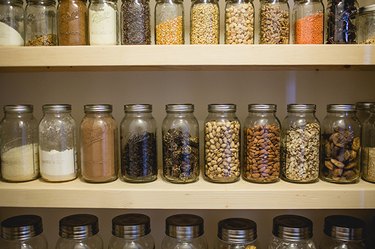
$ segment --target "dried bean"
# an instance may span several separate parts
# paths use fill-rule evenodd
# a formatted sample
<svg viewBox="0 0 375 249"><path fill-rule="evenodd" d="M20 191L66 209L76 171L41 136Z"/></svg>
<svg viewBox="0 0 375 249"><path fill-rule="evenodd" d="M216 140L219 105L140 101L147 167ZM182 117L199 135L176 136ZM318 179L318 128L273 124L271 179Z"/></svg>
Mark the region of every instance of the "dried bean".
<svg viewBox="0 0 375 249"><path fill-rule="evenodd" d="M190 44L219 44L219 9L217 4L207 3L199 3L193 5L191 12L191 21Z"/></svg>
<svg viewBox="0 0 375 249"><path fill-rule="evenodd" d="M289 44L289 12L281 8L280 6L268 3L262 5L260 11L260 44Z"/></svg>
<svg viewBox="0 0 375 249"><path fill-rule="evenodd" d="M226 9L225 28L226 26L225 41L226 44L254 44L254 9L252 3L242 3L240 4L232 4Z"/></svg>

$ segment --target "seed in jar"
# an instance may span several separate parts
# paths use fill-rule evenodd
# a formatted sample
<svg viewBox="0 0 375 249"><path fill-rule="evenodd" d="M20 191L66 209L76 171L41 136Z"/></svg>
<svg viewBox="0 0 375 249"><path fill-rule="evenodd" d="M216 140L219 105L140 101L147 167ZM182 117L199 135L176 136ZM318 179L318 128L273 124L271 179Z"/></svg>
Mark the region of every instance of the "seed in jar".
<svg viewBox="0 0 375 249"><path fill-rule="evenodd" d="M289 44L289 13L287 10L283 10L280 6L273 5L275 4L265 3L267 4L262 4L260 11L260 44Z"/></svg>
<svg viewBox="0 0 375 249"><path fill-rule="evenodd" d="M254 9L252 3L242 3L240 4L232 4L226 8L225 21L225 44L254 44Z"/></svg>
<svg viewBox="0 0 375 249"><path fill-rule="evenodd" d="M162 22L157 25L156 26L156 44L161 45L183 44L184 43L183 38L183 20L182 16L179 16L172 19Z"/></svg>
<svg viewBox="0 0 375 249"><path fill-rule="evenodd" d="M208 3L200 3L198 4L194 4L191 11L191 21L190 44L219 44L219 9L216 4Z"/></svg>

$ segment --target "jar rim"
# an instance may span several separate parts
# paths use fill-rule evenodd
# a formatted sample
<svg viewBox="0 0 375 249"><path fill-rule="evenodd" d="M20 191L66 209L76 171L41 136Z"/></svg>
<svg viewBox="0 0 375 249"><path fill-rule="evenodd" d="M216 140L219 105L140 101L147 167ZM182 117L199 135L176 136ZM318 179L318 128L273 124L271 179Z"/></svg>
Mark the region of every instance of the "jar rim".
<svg viewBox="0 0 375 249"><path fill-rule="evenodd" d="M5 105L3 108L4 112L7 113L32 113L33 111L33 105L27 104L20 104L18 105Z"/></svg>
<svg viewBox="0 0 375 249"><path fill-rule="evenodd" d="M42 110L45 112L68 112L72 109L70 104L46 104L42 106Z"/></svg>
<svg viewBox="0 0 375 249"><path fill-rule="evenodd" d="M353 104L331 104L327 105L327 112L356 112L356 106Z"/></svg>
<svg viewBox="0 0 375 249"><path fill-rule="evenodd" d="M112 112L112 105L108 104L86 104L88 105L84 105L84 112L87 113L92 113L105 112L109 113Z"/></svg>
<svg viewBox="0 0 375 249"><path fill-rule="evenodd" d="M152 105L150 104L126 104L125 106L124 104L124 109L125 113L143 112L152 112Z"/></svg>
<svg viewBox="0 0 375 249"><path fill-rule="evenodd" d="M194 105L189 103L185 104L167 104L165 108L166 112L193 112L194 110Z"/></svg>
<svg viewBox="0 0 375 249"><path fill-rule="evenodd" d="M248 107L248 111L251 112L276 112L277 108L277 105L275 104L249 104Z"/></svg>
<svg viewBox="0 0 375 249"><path fill-rule="evenodd" d="M60 219L59 224L59 233L60 237L64 238L73 239L81 239L89 237L96 235L99 231L98 220L97 216L89 214L76 214L74 215L70 215Z"/></svg>
<svg viewBox="0 0 375 249"><path fill-rule="evenodd" d="M235 112L236 110L236 105L234 104L209 104L208 107L208 111L211 112Z"/></svg>
<svg viewBox="0 0 375 249"><path fill-rule="evenodd" d="M26 240L31 238L37 236L43 232L42 218L37 215L20 215L18 216L14 216L7 219L1 222L1 230L0 237L6 240Z"/></svg>
<svg viewBox="0 0 375 249"><path fill-rule="evenodd" d="M150 217L146 215L137 213L128 213L130 214L125 214L117 216L112 219L112 235L120 238L131 239L135 239L146 235L151 232L150 221Z"/></svg>

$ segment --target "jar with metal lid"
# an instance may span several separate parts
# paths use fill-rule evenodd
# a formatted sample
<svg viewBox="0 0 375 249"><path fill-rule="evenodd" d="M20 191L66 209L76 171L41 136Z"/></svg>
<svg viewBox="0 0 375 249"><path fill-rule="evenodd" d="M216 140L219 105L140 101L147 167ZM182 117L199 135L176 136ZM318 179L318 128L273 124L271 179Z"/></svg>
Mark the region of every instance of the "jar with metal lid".
<svg viewBox="0 0 375 249"><path fill-rule="evenodd" d="M117 216L112 219L112 236L109 242L108 249L154 249L155 247L154 241L151 235L150 219L147 215L132 213Z"/></svg>
<svg viewBox="0 0 375 249"><path fill-rule="evenodd" d="M273 238L270 243L268 249L289 249L293 248L304 249L316 249L315 245L312 239L313 235L313 224L311 220L307 218L301 216L295 215L281 215L273 218L273 228L272 232L273 234Z"/></svg>
<svg viewBox="0 0 375 249"><path fill-rule="evenodd" d="M211 104L207 106L209 113L205 121L204 133L205 139L204 156L205 160L204 171L205 178L209 181L213 182L224 183L237 182L240 178L240 136L241 131L240 122L236 115L236 104Z"/></svg>
<svg viewBox="0 0 375 249"><path fill-rule="evenodd" d="M157 164L157 151L156 128L156 122L152 114L152 105L146 104L130 104L124 106L125 116L120 125L121 153L121 176L123 180L130 182L150 182L156 180L158 171Z"/></svg>
<svg viewBox="0 0 375 249"><path fill-rule="evenodd" d="M59 235L60 237L56 243L56 249L103 249L103 242L99 234L99 230L98 219L96 216L88 214L77 214L64 217L59 222Z"/></svg>
<svg viewBox="0 0 375 249"><path fill-rule="evenodd" d="M373 105L371 109L371 114L369 118L365 121L362 127L362 139L361 158L362 178L369 182L375 183L375 105Z"/></svg>
<svg viewBox="0 0 375 249"><path fill-rule="evenodd" d="M43 230L42 217L35 215L22 215L9 218L1 222L0 243L0 248L5 249L48 249L48 244L46 239L43 234Z"/></svg>
<svg viewBox="0 0 375 249"><path fill-rule="evenodd" d="M366 120L370 117L371 113L371 108L374 104L375 106L375 102L357 102L356 105L356 115L362 126L364 124Z"/></svg>
<svg viewBox="0 0 375 249"><path fill-rule="evenodd" d="M71 113L71 105L65 104L49 104L43 106L43 111L44 115L39 124L39 157L40 173L42 178L47 181L56 182L67 181L75 179L77 174L76 159L76 125Z"/></svg>
<svg viewBox="0 0 375 249"><path fill-rule="evenodd" d="M225 44L254 44L254 15L255 11L253 3L253 0L227 0L225 10Z"/></svg>
<svg viewBox="0 0 375 249"><path fill-rule="evenodd" d="M166 180L175 183L188 183L197 181L199 176L199 127L198 122L193 113L194 111L194 105L190 104L167 104L166 109L167 115L163 121L162 130L163 158L163 175Z"/></svg>
<svg viewBox="0 0 375 249"><path fill-rule="evenodd" d="M260 15L259 44L289 44L290 26L290 22L289 5L287 0L260 0Z"/></svg>
<svg viewBox="0 0 375 249"><path fill-rule="evenodd" d="M282 123L282 137L281 164L282 178L287 181L297 183L309 183L318 181L320 160L320 136L321 128L318 119L315 117L316 105L312 104L289 104L287 107L288 114Z"/></svg>
<svg viewBox="0 0 375 249"><path fill-rule="evenodd" d="M280 168L280 155L281 133L281 126L279 121L275 114L277 106L273 104L248 104L248 110L249 114L245 121L243 130L244 138L244 162L242 170L242 176L244 180L257 183L265 183L276 182L279 180Z"/></svg>
<svg viewBox="0 0 375 249"><path fill-rule="evenodd" d="M166 220L166 229L165 233L166 235L162 241L161 248L166 249L179 249L183 248L188 249L207 249L208 247L207 242L204 235L204 223L203 219L199 216L190 214L176 214L178 215L169 216Z"/></svg>
<svg viewBox="0 0 375 249"><path fill-rule="evenodd" d="M184 11L183 0L157 0L155 7L155 44L160 45L171 45L184 44Z"/></svg>
<svg viewBox="0 0 375 249"><path fill-rule="evenodd" d="M4 117L0 123L1 139L1 173L3 181L18 182L34 180L39 176L38 124L33 115L33 105L8 105L4 107Z"/></svg>
<svg viewBox="0 0 375 249"><path fill-rule="evenodd" d="M85 116L82 121L80 127L81 159L81 173L84 181L96 183L113 181L117 179L117 171L118 167L117 156L117 126L116 122L112 116L112 105L104 104L96 104L92 105L84 105Z"/></svg>
<svg viewBox="0 0 375 249"><path fill-rule="evenodd" d="M356 116L356 109L355 105L349 104L331 104L327 106L327 114L323 121L322 130L322 157L324 161L321 166L321 173L320 175L322 180L335 183L354 183L358 181L360 177L360 160L361 134L361 129L360 124Z"/></svg>
<svg viewBox="0 0 375 249"><path fill-rule="evenodd" d="M56 15L57 9L56 5L55 0L26 0L27 3L25 11L25 46L53 46L57 45L57 21Z"/></svg>
<svg viewBox="0 0 375 249"><path fill-rule="evenodd" d="M220 16L219 5L217 0L196 0L192 1L190 17L190 44L219 44L220 34Z"/></svg>
<svg viewBox="0 0 375 249"><path fill-rule="evenodd" d="M320 249L335 249L339 248L352 249L365 249L364 241L365 237L365 223L361 220L357 218L351 216L339 215L333 215L325 218L324 227L324 232L325 236L320 244Z"/></svg>
<svg viewBox="0 0 375 249"><path fill-rule="evenodd" d="M359 8L359 12L357 24L358 26L358 43L361 44L375 44L375 4L370 5Z"/></svg>
<svg viewBox="0 0 375 249"><path fill-rule="evenodd" d="M92 45L117 45L119 40L118 35L118 18L117 1L113 0L91 0L88 9L88 22L89 44Z"/></svg>
<svg viewBox="0 0 375 249"><path fill-rule="evenodd" d="M219 221L218 226L218 231L216 244L214 249L257 249L257 244L256 240L257 238L257 227L255 222L251 220L242 218L230 218Z"/></svg>
<svg viewBox="0 0 375 249"><path fill-rule="evenodd" d="M24 46L24 19L23 0L0 0L0 46Z"/></svg>

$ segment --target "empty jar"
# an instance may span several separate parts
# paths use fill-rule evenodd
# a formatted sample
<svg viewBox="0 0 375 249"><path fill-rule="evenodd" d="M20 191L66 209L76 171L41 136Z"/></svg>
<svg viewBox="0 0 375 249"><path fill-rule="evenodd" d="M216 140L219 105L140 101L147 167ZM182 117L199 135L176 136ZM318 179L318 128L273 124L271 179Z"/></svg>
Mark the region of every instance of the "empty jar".
<svg viewBox="0 0 375 249"><path fill-rule="evenodd" d="M366 120L370 117L371 113L371 108L375 103L375 102L357 102L356 105L356 115L362 126Z"/></svg>
<svg viewBox="0 0 375 249"><path fill-rule="evenodd" d="M24 19L23 0L1 0L0 3L0 46L24 46Z"/></svg>

